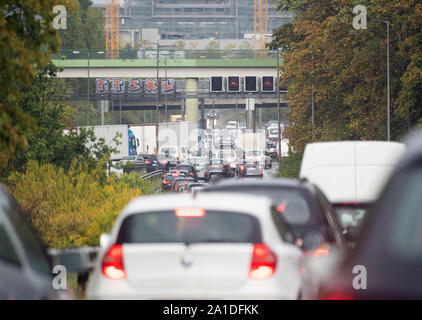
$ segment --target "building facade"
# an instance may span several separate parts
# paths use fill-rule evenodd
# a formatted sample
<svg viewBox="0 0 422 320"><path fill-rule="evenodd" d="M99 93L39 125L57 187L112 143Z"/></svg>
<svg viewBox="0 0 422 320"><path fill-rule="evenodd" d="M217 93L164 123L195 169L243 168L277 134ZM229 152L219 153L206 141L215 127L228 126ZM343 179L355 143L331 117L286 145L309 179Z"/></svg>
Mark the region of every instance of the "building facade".
<svg viewBox="0 0 422 320"><path fill-rule="evenodd" d="M120 29L122 33L131 33L130 38L139 40L136 35L140 30L139 37L142 42L142 30L157 30L160 39L187 40L214 39L248 39L254 32L254 0L120 0ZM272 4L273 0L268 0L268 33L289 21L293 16L289 13L278 12L276 6ZM94 0L94 7L102 8L105 16L105 0Z"/></svg>

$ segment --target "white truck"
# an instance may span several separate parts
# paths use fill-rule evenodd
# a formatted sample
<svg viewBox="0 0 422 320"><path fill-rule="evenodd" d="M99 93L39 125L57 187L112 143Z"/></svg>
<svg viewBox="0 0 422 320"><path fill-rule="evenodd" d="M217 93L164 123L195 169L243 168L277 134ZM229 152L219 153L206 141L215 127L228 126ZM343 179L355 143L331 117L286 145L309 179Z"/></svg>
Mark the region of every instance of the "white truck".
<svg viewBox="0 0 422 320"><path fill-rule="evenodd" d="M150 155L155 153L157 145L156 140L156 125L129 125L129 127L132 131L136 139L139 140L138 154L146 155Z"/></svg>
<svg viewBox="0 0 422 320"><path fill-rule="evenodd" d="M194 151L198 151L198 143L199 133L198 124L195 122L181 121L177 121L179 122L160 123L159 127L158 138L158 142L159 148L164 147L170 147L176 146L181 147L185 147L189 150Z"/></svg>
<svg viewBox="0 0 422 320"><path fill-rule="evenodd" d="M254 150L265 150L266 145L265 130L258 130L255 133L251 130L245 130L247 131L241 133L237 133L235 136L235 140L236 146L237 147L243 150L243 152L246 152Z"/></svg>
<svg viewBox="0 0 422 320"><path fill-rule="evenodd" d="M126 125L106 125L104 126L78 127L78 131L82 128L88 129L92 128L97 139L102 138L104 139L106 145L107 145L118 150L111 155L111 160L119 160L126 156L133 155L137 155L137 148L139 145L139 141L135 137L131 129ZM118 145L113 141L117 134L121 134L121 138L119 138L120 144Z"/></svg>

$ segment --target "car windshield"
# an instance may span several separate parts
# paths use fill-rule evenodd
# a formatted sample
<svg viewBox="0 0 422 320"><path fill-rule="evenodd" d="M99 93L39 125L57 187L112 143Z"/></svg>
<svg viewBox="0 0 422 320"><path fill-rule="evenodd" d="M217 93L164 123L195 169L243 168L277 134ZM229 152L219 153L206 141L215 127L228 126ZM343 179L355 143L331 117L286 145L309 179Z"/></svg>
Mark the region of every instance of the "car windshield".
<svg viewBox="0 0 422 320"><path fill-rule="evenodd" d="M316 217L312 215L308 204L303 194L298 190L294 190L283 188L279 188L271 186L261 187L263 186L244 186L238 185L236 186L230 186L220 187L218 191L229 192L238 192L256 195L262 195L271 198L279 213L282 214L286 222L294 226L307 226L312 227L320 225L320 216Z"/></svg>
<svg viewBox="0 0 422 320"><path fill-rule="evenodd" d="M368 208L360 207L337 206L335 208L336 213L338 217L338 220L341 224L343 228L350 227L357 228L361 226L364 217L368 210Z"/></svg>
<svg viewBox="0 0 422 320"><path fill-rule="evenodd" d="M122 160L136 160L136 157L134 156L125 156L127 157L123 157Z"/></svg>
<svg viewBox="0 0 422 320"><path fill-rule="evenodd" d="M186 162L187 162L192 165L197 166L201 166L201 167L205 166L206 162L205 159L201 158L188 158Z"/></svg>
<svg viewBox="0 0 422 320"><path fill-rule="evenodd" d="M211 164L214 165L225 165L228 163L225 160L221 159L213 159L212 161L211 159Z"/></svg>
<svg viewBox="0 0 422 320"><path fill-rule="evenodd" d="M269 130L269 134L274 135L278 134L278 129L277 128L275 129L271 129Z"/></svg>
<svg viewBox="0 0 422 320"><path fill-rule="evenodd" d="M158 160L169 160L173 157L167 156L165 155L167 154L158 154Z"/></svg>
<svg viewBox="0 0 422 320"><path fill-rule="evenodd" d="M255 151L249 151L247 152L247 156L259 156L261 155L261 151L253 150Z"/></svg>
<svg viewBox="0 0 422 320"><path fill-rule="evenodd" d="M124 220L120 229L117 241L119 243L177 243L181 242L188 243L208 242L231 243L258 243L262 242L261 232L258 220L253 216L241 213L206 210L202 217L184 217L176 216L174 209L170 211L142 213L133 215L128 217Z"/></svg>

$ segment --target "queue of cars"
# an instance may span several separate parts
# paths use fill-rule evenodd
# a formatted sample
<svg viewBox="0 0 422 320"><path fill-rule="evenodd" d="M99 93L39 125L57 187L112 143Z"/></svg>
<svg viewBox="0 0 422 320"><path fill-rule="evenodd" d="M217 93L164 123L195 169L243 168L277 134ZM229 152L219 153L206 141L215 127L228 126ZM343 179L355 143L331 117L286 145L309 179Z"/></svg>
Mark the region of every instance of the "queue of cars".
<svg viewBox="0 0 422 320"><path fill-rule="evenodd" d="M168 167L161 186L172 193L134 199L123 209L110 232L101 236L99 253L88 282L87 297L91 299L416 299L422 298L422 262L420 234L422 228L420 191L422 187L422 132L410 138L406 143L370 142L353 141L309 144L305 150L299 179L241 179L249 176L262 177L266 159L261 153L247 154L232 167L223 151L220 156L208 158L188 156ZM0 188L0 273L8 276L0 278L0 298L64 298L50 289L52 264L47 252L21 214L20 210L6 191Z"/></svg>

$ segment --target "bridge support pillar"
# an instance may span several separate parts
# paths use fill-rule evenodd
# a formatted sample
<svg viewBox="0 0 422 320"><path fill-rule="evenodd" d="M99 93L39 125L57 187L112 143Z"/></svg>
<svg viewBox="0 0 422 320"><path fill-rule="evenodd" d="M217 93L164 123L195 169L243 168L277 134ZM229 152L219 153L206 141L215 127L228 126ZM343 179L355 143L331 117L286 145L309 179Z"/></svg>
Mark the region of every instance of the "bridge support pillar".
<svg viewBox="0 0 422 320"><path fill-rule="evenodd" d="M186 120L190 122L197 122L198 120L198 98L186 98ZM198 92L198 78L186 78L186 92L187 94L192 93L190 94L196 95Z"/></svg>

